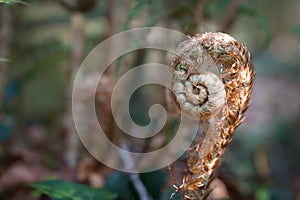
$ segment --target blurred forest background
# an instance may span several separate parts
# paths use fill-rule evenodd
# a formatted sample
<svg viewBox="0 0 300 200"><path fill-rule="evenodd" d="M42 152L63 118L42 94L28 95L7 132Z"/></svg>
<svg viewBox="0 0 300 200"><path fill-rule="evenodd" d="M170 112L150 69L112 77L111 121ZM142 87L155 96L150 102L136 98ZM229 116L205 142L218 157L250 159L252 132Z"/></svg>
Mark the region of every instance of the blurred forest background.
<svg viewBox="0 0 300 200"><path fill-rule="evenodd" d="M151 26L170 28L190 35L210 31L218 31L227 32L238 40L246 43L250 51L257 74L250 109L243 124L237 129L233 140L224 158L218 173L229 191L233 199L256 199L260 200L277 199L300 199L300 65L300 1L296 0L281 1L277 0L143 0L139 1L131 0L34 0L28 1L0 0L0 162L0 200L69 199L79 200L92 199L140 199L129 175L107 168L90 156L78 140L72 121L71 108L71 99L72 77L87 54L103 40L123 30L140 27ZM158 171L138 175L153 199L168 199L173 183L166 168ZM110 99L109 92L115 78L115 72L109 72L99 87L97 103L102 112L109 112L103 103ZM124 71L130 63L138 64L145 63L147 59L146 53L137 51L129 58L114 65ZM132 106L134 118L148 121L145 106ZM139 96L135 95L134 105L152 104ZM102 120L108 131L113 131L110 113L108 118ZM167 138L159 136L149 146L162 145ZM118 135L110 134L110 140L117 140ZM161 95L155 99L163 102ZM182 168L179 161L176 168ZM168 132L172 132L171 124Z"/></svg>

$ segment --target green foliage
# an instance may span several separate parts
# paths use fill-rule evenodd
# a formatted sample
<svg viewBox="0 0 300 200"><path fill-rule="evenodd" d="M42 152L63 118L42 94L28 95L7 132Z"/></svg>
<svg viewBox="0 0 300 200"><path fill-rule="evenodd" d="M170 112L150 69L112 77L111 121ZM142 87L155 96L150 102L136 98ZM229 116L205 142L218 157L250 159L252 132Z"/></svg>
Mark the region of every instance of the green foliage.
<svg viewBox="0 0 300 200"><path fill-rule="evenodd" d="M222 17L227 10L228 6L230 6L233 0L196 0L185 2L178 2L175 4L170 0L140 0L129 12L127 19L123 27L123 30L127 30L129 27L131 22L136 18L142 13L147 13L147 16L144 22L143 26L154 26L158 23L171 18L176 19L183 28L184 29L180 30L189 35L191 34L195 34L193 27L195 26L195 18L193 17L193 13L198 12L203 12L202 14L205 19L206 25L211 21L216 21L223 20L219 18ZM238 7L238 9L234 11L234 22L242 15L247 16L251 19L257 24L258 28L262 30L264 35L264 40L263 47L267 47L271 41L273 35L270 23L268 19L261 13L256 9L252 8L244 3ZM117 77L120 73L121 69L125 62L126 55L124 55L117 61L116 70ZM197 10L199 4L202 4L203 10ZM130 43L134 46L134 41ZM209 31L215 31L214 29Z"/></svg>
<svg viewBox="0 0 300 200"><path fill-rule="evenodd" d="M20 22L14 25L14 34L12 36L12 40L14 47L12 52L10 65L9 74L8 83L6 91L7 94L15 93L15 95L7 95L11 97L7 101L6 109L20 116L24 119L38 121L46 124L54 122L60 119L65 110L66 94L66 67L70 58L70 51L71 47L64 37L68 35L69 28L67 24L70 18L69 14L58 8L59 4L49 3L45 5L45 1L30 1L30 6L23 9L18 7L17 9L22 9L22 19L19 19ZM15 90L16 86L19 88L16 95ZM19 106L21 101L23 106Z"/></svg>
<svg viewBox="0 0 300 200"><path fill-rule="evenodd" d="M61 180L55 179L48 179L50 180L41 181L30 184L30 186L34 188L41 193L46 195L53 199L54 200L111 200L116 198L117 194L111 192L105 189L98 189L94 188L84 185L77 184Z"/></svg>
<svg viewBox="0 0 300 200"><path fill-rule="evenodd" d="M147 18L145 20L144 27L154 26L158 23L162 21L166 18L172 16L181 17L185 19L186 15L190 17L190 14L195 7L199 0L194 0L189 3L183 3L177 2L175 5L172 1L168 0L160 1L162 0L140 0L129 12L127 19L123 27L123 31L128 30L129 26L133 19L137 18L139 14L148 12ZM116 70L116 75L118 76L123 65L125 61L126 55L120 57L117 63ZM184 23L193 24L192 20L182 20ZM131 45L134 45L134 42L131 42ZM130 46L133 47L135 46Z"/></svg>
<svg viewBox="0 0 300 200"><path fill-rule="evenodd" d="M20 3L18 4L29 5L25 2L20 0L0 0L0 3L11 4Z"/></svg>
<svg viewBox="0 0 300 200"><path fill-rule="evenodd" d="M270 199L269 193L267 189L265 188L260 188L256 190L256 196L258 200L266 200Z"/></svg>
<svg viewBox="0 0 300 200"><path fill-rule="evenodd" d="M141 179L145 186L148 190L150 194L153 198L154 199L159 199L160 193L163 185L167 177L166 178L166 174L161 171L155 171L151 172L140 174Z"/></svg>
<svg viewBox="0 0 300 200"><path fill-rule="evenodd" d="M133 186L129 178L126 174L118 172L117 172L115 173L114 173L108 177L106 182L105 184L105 188L107 188L111 191L116 193L119 194L119 197L124 200L129 200L136 199L138 198Z"/></svg>
<svg viewBox="0 0 300 200"><path fill-rule="evenodd" d="M126 200L138 199L138 196L136 192L128 175L127 175L123 173L117 172L108 177L107 181L106 182L105 187L114 192L118 194L121 199ZM161 190L166 179L166 175L161 171L153 171L155 172L143 173L139 175L143 183L147 189L149 193L153 198L154 199L160 199L161 194Z"/></svg>
<svg viewBox="0 0 300 200"><path fill-rule="evenodd" d="M123 31L124 31L128 29L130 24L134 18L138 16L141 12L145 10L146 6L148 5L150 1L148 0L141 0L131 9L129 13L126 21L123 27ZM125 61L126 55L122 55L124 56L121 56L117 63L116 70L116 74L117 76L120 75L120 71ZM134 42L132 42L131 45L135 45L134 44ZM134 46L130 46L132 47Z"/></svg>

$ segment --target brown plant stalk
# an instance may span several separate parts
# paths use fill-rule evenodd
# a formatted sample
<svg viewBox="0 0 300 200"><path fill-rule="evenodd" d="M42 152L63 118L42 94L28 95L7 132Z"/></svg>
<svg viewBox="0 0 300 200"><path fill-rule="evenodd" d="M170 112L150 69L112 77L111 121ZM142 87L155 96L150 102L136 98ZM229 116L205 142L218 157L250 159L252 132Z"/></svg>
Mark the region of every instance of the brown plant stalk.
<svg viewBox="0 0 300 200"><path fill-rule="evenodd" d="M202 128L202 138L191 145L187 152L187 164L189 173L184 176L183 183L179 186L175 186L185 199L204 199L207 194L206 189L212 178L213 173L232 138L234 130L242 123L245 113L249 106L249 102L255 73L250 60L250 55L246 46L242 44L227 34L221 33L207 33L203 34L198 34L183 42L179 46L177 50L178 54L173 61L171 67L172 81L171 79L172 94L176 103L181 110L193 118L197 119L201 122L207 122L202 124L209 124Z"/></svg>

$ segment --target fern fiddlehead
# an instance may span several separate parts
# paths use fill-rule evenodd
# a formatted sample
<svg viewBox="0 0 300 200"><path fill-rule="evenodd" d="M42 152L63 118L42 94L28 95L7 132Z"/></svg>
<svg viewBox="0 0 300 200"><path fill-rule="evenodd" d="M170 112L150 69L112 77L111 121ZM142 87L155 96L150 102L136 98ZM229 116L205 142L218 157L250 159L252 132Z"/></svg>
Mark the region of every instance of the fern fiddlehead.
<svg viewBox="0 0 300 200"><path fill-rule="evenodd" d="M196 35L178 45L177 53L171 65L171 72L172 76L171 85L173 98L180 109L191 117L201 121L206 120L209 124L208 128L203 130L204 137L199 141L191 145L187 153L187 165L190 173L184 176L182 185L177 188L183 195L184 199L201 199L205 194L205 190L212 176L212 175L232 137L234 130L243 121L245 112L248 108L255 73L252 66L249 53L246 46L240 43L228 34L222 33L207 33Z"/></svg>

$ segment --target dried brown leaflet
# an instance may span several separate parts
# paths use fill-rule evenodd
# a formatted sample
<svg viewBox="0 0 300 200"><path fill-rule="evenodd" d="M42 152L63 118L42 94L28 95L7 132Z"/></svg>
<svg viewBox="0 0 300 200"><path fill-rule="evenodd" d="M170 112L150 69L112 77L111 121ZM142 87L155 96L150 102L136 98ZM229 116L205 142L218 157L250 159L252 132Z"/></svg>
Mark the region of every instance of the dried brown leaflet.
<svg viewBox="0 0 300 200"><path fill-rule="evenodd" d="M183 194L184 199L200 199L207 195L205 191L215 169L232 137L234 130L243 121L244 113L248 109L250 96L253 84L254 72L250 59L250 55L246 46L242 44L227 34L221 33L206 33L196 35L178 45L177 54L172 63L171 68L172 79L171 81L172 95L177 105L181 110L193 118L199 119L200 122L205 122L207 125L202 127L203 135L199 141L191 145L187 153L187 164L189 172L183 179L183 183L176 189Z"/></svg>

